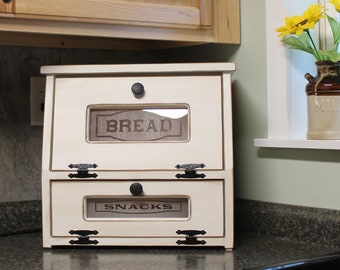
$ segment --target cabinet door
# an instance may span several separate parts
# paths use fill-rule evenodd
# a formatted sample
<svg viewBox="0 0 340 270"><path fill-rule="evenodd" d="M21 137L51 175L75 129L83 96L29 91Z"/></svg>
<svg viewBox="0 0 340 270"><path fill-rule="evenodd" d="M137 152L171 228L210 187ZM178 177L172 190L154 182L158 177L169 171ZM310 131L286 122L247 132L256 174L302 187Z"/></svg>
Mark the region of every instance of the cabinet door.
<svg viewBox="0 0 340 270"><path fill-rule="evenodd" d="M0 13L13 13L14 11L14 1L0 1Z"/></svg>
<svg viewBox="0 0 340 270"><path fill-rule="evenodd" d="M212 4L211 0L140 0L74 0L70 1L62 0L37 0L33 1L25 0L16 0L15 11L18 14L53 16L53 20L62 20L89 21L98 20L98 22L104 22L129 25L142 25L167 26L171 25L175 27L185 28L212 27Z"/></svg>

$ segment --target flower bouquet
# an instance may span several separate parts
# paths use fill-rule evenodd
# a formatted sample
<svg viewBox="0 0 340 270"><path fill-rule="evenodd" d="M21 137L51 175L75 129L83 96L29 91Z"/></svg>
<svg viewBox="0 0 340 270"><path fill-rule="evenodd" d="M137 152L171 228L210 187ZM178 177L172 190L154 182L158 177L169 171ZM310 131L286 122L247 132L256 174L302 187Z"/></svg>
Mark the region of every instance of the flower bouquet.
<svg viewBox="0 0 340 270"><path fill-rule="evenodd" d="M340 40L340 24L337 19L327 15L325 6L318 4L312 4L304 11L302 15L296 15L285 18L285 25L275 29L279 33L279 37L283 37L282 42L289 48L304 51L313 55L317 61L327 61L336 62L340 61L340 54L338 51ZM329 24L332 32L333 40L333 47L328 50L322 50L317 47L310 32L310 30L315 28L315 25L323 18L327 18ZM328 2L333 5L338 12L340 12L340 0L331 0Z"/></svg>

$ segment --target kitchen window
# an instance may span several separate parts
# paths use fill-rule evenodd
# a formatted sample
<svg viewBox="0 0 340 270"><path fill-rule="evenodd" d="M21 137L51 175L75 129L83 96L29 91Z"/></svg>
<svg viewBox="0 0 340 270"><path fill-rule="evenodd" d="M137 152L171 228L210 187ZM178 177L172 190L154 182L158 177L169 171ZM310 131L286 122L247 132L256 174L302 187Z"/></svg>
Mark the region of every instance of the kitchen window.
<svg viewBox="0 0 340 270"><path fill-rule="evenodd" d="M310 4L320 3L329 7L327 13L334 16L333 11L333 7L329 5L327 0L301 0L297 1L285 0L276 0L278 1L266 0L266 17L267 21L266 25L267 43L267 72L268 132L268 138L257 138L254 140L255 146L260 147L295 148L322 149L340 149L340 140L306 140L307 122L307 102L304 90L307 82L304 77L304 73L316 74L315 61L313 57L303 52L287 49L282 44L275 29L284 24L284 17L302 13ZM327 46L327 37L330 34L327 23L320 23L318 34L321 40L326 40L321 46Z"/></svg>

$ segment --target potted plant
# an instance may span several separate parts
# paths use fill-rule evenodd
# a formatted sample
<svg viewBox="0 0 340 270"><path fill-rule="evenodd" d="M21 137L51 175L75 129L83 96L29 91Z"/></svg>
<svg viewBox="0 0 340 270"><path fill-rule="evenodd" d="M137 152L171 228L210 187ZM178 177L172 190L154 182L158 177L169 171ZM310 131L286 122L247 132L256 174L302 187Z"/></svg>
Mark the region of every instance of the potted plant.
<svg viewBox="0 0 340 270"><path fill-rule="evenodd" d="M312 4L304 11L302 15L296 15L285 18L285 25L276 29L282 39L282 43L290 49L300 50L313 55L315 57L317 69L317 75L313 76L308 73L304 76L308 81L306 86L308 117L308 124L307 139L340 139L340 54L338 50L340 39L340 24L338 20L328 15L325 6L318 4ZM329 23L332 34L333 44L332 48L323 50L318 48L317 44L312 37L311 30L323 19ZM340 0L331 0L328 2L333 5L337 12L340 12Z"/></svg>

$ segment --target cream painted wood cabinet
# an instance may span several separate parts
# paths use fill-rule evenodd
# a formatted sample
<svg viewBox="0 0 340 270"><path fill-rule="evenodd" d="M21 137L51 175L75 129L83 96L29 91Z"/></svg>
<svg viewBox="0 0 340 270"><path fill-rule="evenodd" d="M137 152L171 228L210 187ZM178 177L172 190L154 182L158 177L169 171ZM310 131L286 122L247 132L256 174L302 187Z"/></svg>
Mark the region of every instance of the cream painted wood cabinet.
<svg viewBox="0 0 340 270"><path fill-rule="evenodd" d="M222 246L229 249L233 248L233 175L231 93L230 77L235 68L234 63L199 63L195 64L104 65L66 66L47 66L42 68L42 73L46 75L46 92L43 142L42 177L43 225L43 245L48 248L54 246L185 246L190 245L203 246Z"/></svg>
<svg viewBox="0 0 340 270"><path fill-rule="evenodd" d="M210 42L221 43L240 43L240 37L239 0L222 0L218 1L208 0L100 0L76 0L72 1L60 0L10 0L0 2L0 31L41 34L111 38L167 41L193 43L206 43Z"/></svg>

